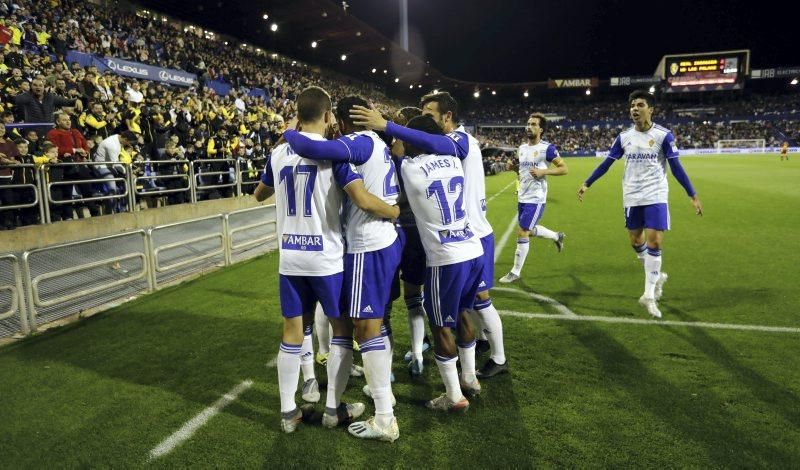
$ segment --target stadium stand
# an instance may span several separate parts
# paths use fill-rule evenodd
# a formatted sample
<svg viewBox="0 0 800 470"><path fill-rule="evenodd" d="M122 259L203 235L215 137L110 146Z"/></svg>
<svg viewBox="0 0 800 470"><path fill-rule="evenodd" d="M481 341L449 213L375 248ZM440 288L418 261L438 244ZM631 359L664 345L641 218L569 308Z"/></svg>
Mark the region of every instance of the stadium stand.
<svg viewBox="0 0 800 470"><path fill-rule="evenodd" d="M112 213L127 210L239 195L252 191L271 145L277 142L284 126L295 114L294 96L311 84L323 85L334 98L356 93L368 98L385 113L402 106L376 84L355 80L252 47L233 47L201 28L185 27L150 17L73 0L4 0L0 4L0 112L6 131L0 142L3 159L0 164L0 228ZM563 155L592 155L608 148L621 127L629 125L624 100L589 101L572 98L548 101L474 105L463 113L485 148L498 147L486 157L487 175L504 170L524 135L524 119L534 109L554 117L547 139L556 143ZM658 120L673 128L680 148L710 148L721 139L764 139L769 147L788 141L794 146L800 138L800 95L782 96L754 94L693 102L684 99L659 104ZM196 74L196 86L175 86L118 75L91 62L91 56L117 58ZM48 136L59 135L53 121L63 112L70 117L70 127L86 140L85 152L68 152L62 140L57 157L46 156ZM128 130L137 137L108 156L102 141ZM31 114L31 93L52 97L43 113ZM27 140L27 153L20 154L20 139Z"/></svg>

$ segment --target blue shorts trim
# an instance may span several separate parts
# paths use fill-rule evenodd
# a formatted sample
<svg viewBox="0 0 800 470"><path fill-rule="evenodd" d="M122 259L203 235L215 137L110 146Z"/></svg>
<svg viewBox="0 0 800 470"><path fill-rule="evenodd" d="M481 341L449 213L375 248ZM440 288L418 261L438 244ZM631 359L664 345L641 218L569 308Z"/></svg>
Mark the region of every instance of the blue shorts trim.
<svg viewBox="0 0 800 470"><path fill-rule="evenodd" d="M541 218L544 212L546 204L524 203L518 203L518 221L521 228L528 231L532 231Z"/></svg>
<svg viewBox="0 0 800 470"><path fill-rule="evenodd" d="M344 263L344 275L341 310L351 318L364 319L379 319L384 317L385 309L390 300L392 284L399 264L402 252L402 241L398 238L389 246L380 250L368 252L351 254L345 254Z"/></svg>
<svg viewBox="0 0 800 470"><path fill-rule="evenodd" d="M494 267L494 256L495 250L494 237L493 233L480 239L483 247L482 266L482 276L478 288L478 292L482 292L490 289L493 287Z"/></svg>
<svg viewBox="0 0 800 470"><path fill-rule="evenodd" d="M431 324L441 327L455 328L458 324L460 312L473 307L483 271L483 257L478 257L471 260L443 266L427 267L424 288L425 295L423 303Z"/></svg>
<svg viewBox="0 0 800 470"><path fill-rule="evenodd" d="M282 315L286 318L291 318L315 311L316 303L320 303L326 316L333 318L340 318L340 302L343 280L343 272L327 276L293 276L279 275L279 293Z"/></svg>
<svg viewBox="0 0 800 470"><path fill-rule="evenodd" d="M412 285L421 286L424 284L426 273L426 258L418 230L416 226L411 226L407 227L400 227L397 231L403 233L402 237L404 241L399 269L400 269L400 279Z"/></svg>
<svg viewBox="0 0 800 470"><path fill-rule="evenodd" d="M658 203L649 205L624 207L625 225L628 230L648 229L665 231L670 229L670 218L668 204L664 203Z"/></svg>

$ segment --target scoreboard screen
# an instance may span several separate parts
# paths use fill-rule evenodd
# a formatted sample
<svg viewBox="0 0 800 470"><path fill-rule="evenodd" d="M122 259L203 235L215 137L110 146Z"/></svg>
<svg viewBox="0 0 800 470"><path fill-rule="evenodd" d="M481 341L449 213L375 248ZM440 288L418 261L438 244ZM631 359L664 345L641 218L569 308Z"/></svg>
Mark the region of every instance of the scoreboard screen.
<svg viewBox="0 0 800 470"><path fill-rule="evenodd" d="M720 89L729 89L742 82L749 72L749 50L685 55L664 56L664 73L668 86L675 91L696 91Z"/></svg>

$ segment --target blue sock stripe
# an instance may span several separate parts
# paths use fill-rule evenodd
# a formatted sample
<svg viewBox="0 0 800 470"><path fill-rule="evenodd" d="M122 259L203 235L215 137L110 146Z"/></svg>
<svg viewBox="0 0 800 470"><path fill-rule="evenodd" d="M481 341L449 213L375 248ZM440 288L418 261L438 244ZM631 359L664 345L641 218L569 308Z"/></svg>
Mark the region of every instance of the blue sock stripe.
<svg viewBox="0 0 800 470"><path fill-rule="evenodd" d="M392 335L392 331L391 327L387 327L384 325L382 325L381 328L381 336L383 337L390 336Z"/></svg>
<svg viewBox="0 0 800 470"><path fill-rule="evenodd" d="M298 345L283 343L285 342L281 342L279 349L279 350L289 354L295 354L299 355L301 351L302 345L303 344L296 344Z"/></svg>
<svg viewBox="0 0 800 470"><path fill-rule="evenodd" d="M640 245L633 246L633 248L637 253L641 253L645 251L647 248L646 243L643 243Z"/></svg>
<svg viewBox="0 0 800 470"><path fill-rule="evenodd" d="M435 355L435 359L440 362L447 362L458 359L457 358L457 356L453 357L445 357L441 356L438 354L433 354Z"/></svg>
<svg viewBox="0 0 800 470"><path fill-rule="evenodd" d="M474 304L474 309L479 311L480 310L490 307L492 304L491 298L483 301L479 301Z"/></svg>
<svg viewBox="0 0 800 470"><path fill-rule="evenodd" d="M415 296L406 298L405 301L407 309L417 308L423 304L423 299L422 295L418 295L420 296Z"/></svg>
<svg viewBox="0 0 800 470"><path fill-rule="evenodd" d="M517 244L527 244L530 242L528 238L518 238L517 240Z"/></svg>
<svg viewBox="0 0 800 470"><path fill-rule="evenodd" d="M468 343L461 343L457 342L457 344L458 348L467 349L475 346L476 344L476 340L474 340Z"/></svg>
<svg viewBox="0 0 800 470"><path fill-rule="evenodd" d="M661 256L662 252L661 249L659 249L649 248L648 246L647 251L648 255L655 256L653 257Z"/></svg>
<svg viewBox="0 0 800 470"><path fill-rule="evenodd" d="M334 336L331 340L331 346L335 345L349 349L352 349L352 338L339 336Z"/></svg>
<svg viewBox="0 0 800 470"><path fill-rule="evenodd" d="M362 354L374 351L386 350L385 343L381 342L380 343L375 345L363 347L364 346L359 346L359 350Z"/></svg>
<svg viewBox="0 0 800 470"><path fill-rule="evenodd" d="M370 338L358 343L359 345L359 349L362 350L366 347L370 347L374 345L380 344L383 345L384 341L383 336L378 336Z"/></svg>
<svg viewBox="0 0 800 470"><path fill-rule="evenodd" d="M305 327L304 328L304 335L307 336L308 336L312 334L312 326L310 325Z"/></svg>

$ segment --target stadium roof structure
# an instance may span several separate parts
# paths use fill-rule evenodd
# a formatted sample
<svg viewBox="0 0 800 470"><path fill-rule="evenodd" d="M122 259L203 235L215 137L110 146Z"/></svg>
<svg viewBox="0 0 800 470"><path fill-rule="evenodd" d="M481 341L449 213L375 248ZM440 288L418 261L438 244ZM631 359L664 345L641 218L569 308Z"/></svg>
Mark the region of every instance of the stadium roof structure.
<svg viewBox="0 0 800 470"><path fill-rule="evenodd" d="M310 64L322 66L352 77L385 85L390 92L395 87L409 91L411 87L428 89L450 80L422 59L406 51L398 44L345 10L342 5L330 0L274 0L267 2L235 2L215 0L178 0L167 2L152 0L140 0L139 4L145 7L218 32ZM277 25L277 32L270 29L273 23ZM316 42L318 47L311 47L312 42Z"/></svg>

